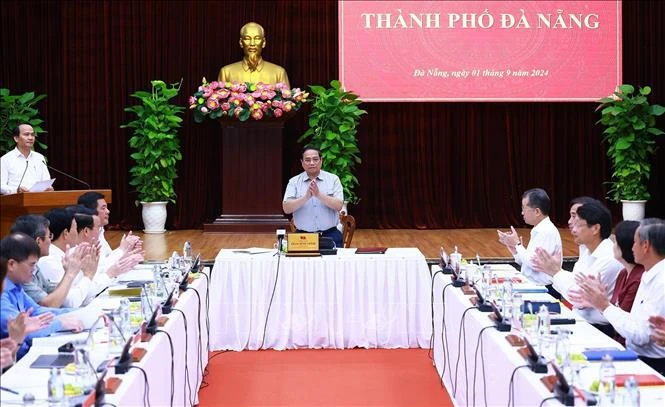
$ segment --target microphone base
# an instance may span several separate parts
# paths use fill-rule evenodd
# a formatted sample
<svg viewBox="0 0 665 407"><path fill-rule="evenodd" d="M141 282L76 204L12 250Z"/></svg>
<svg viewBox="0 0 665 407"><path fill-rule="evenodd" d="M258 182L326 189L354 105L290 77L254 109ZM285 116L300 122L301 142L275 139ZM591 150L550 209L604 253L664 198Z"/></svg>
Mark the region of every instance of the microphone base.
<svg viewBox="0 0 665 407"><path fill-rule="evenodd" d="M498 331L503 332L510 332L511 328L511 324L503 321L499 321L496 326Z"/></svg>
<svg viewBox="0 0 665 407"><path fill-rule="evenodd" d="M453 274L453 270L451 268L447 267L442 267L442 273L445 275L451 275Z"/></svg>
<svg viewBox="0 0 665 407"><path fill-rule="evenodd" d="M485 303L479 303L477 306L480 311L483 312L492 312L493 310L493 308L489 305Z"/></svg>
<svg viewBox="0 0 665 407"><path fill-rule="evenodd" d="M454 287L456 287L460 288L466 285L466 281L462 279L454 279L452 283Z"/></svg>
<svg viewBox="0 0 665 407"><path fill-rule="evenodd" d="M532 372L540 374L543 374L548 372L548 367L546 363L546 362L542 356L538 356L538 361L534 362L530 360L529 361L529 367Z"/></svg>
<svg viewBox="0 0 665 407"><path fill-rule="evenodd" d="M556 383L554 389L556 399L560 401L564 406L575 406L575 399L574 394L572 388L568 387L567 391L564 391L561 387L560 383Z"/></svg>

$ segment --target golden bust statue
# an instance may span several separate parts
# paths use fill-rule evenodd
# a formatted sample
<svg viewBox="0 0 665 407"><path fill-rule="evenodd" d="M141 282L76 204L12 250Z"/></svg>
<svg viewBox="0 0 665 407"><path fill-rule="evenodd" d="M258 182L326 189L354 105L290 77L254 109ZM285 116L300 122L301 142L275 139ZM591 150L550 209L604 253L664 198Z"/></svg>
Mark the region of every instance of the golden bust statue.
<svg viewBox="0 0 665 407"><path fill-rule="evenodd" d="M256 22L250 22L241 27L239 44L244 52L244 60L221 67L218 77L218 81L231 82L242 82L274 84L279 82L283 82L290 87L289 81L285 69L278 65L263 60L261 56L262 50L266 44L266 40L263 27Z"/></svg>

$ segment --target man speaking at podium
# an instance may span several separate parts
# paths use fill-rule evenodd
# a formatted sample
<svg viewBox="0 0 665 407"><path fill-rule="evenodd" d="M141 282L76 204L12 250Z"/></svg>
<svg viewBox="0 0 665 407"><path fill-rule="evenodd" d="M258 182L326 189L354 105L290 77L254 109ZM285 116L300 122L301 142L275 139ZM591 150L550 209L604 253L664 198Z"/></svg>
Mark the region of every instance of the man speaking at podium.
<svg viewBox="0 0 665 407"><path fill-rule="evenodd" d="M224 82L249 82L255 84L260 82L266 84L275 84L281 82L290 87L289 80L285 69L278 65L266 61L262 59L261 54L263 49L266 45L266 40L263 27L257 23L249 22L242 27L240 31L240 38L239 43L244 52L244 56L243 60L222 67L218 76L218 80Z"/></svg>
<svg viewBox="0 0 665 407"><path fill-rule="evenodd" d="M286 189L283 201L283 209L286 214L292 214L298 232L320 233L324 237L333 239L337 247L343 247L342 234L337 228L339 221L339 213L343 205L343 189L339 178L334 174L321 170L322 161L319 149L311 146L304 146L301 162L304 172L290 179Z"/></svg>
<svg viewBox="0 0 665 407"><path fill-rule="evenodd" d="M32 150L35 140L35 133L33 127L28 124L20 124L14 131L14 139L16 143L16 148L3 155L0 159L0 191L3 195L29 191L30 187L37 182L48 180L51 178L43 155ZM54 189L50 187L46 190L50 191Z"/></svg>

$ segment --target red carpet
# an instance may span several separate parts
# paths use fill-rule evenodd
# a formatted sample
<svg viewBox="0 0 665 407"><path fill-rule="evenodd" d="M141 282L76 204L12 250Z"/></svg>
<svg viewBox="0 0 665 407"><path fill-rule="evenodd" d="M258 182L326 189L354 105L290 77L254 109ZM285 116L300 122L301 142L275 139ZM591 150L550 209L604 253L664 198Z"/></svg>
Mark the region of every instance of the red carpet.
<svg viewBox="0 0 665 407"><path fill-rule="evenodd" d="M422 406L452 406L452 402L441 384L426 349L383 349L307 350L228 352L214 356L208 366L208 374L205 379L208 385L199 392L200 406Z"/></svg>

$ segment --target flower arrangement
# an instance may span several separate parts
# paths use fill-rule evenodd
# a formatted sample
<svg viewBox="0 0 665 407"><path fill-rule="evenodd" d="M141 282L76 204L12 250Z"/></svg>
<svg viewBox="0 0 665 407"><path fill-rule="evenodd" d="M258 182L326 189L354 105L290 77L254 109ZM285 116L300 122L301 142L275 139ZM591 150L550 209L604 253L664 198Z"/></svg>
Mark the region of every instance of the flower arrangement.
<svg viewBox="0 0 665 407"><path fill-rule="evenodd" d="M255 84L238 82L221 82L215 81L208 83L204 77L202 83L197 92L189 98L189 108L193 110L195 122L200 123L207 117L214 119L222 117L229 117L236 118L241 121L245 121L249 119L260 120L266 117L278 118L286 113L299 110L304 103L308 102L308 93L296 88L290 89L285 83L269 84L259 83Z"/></svg>

